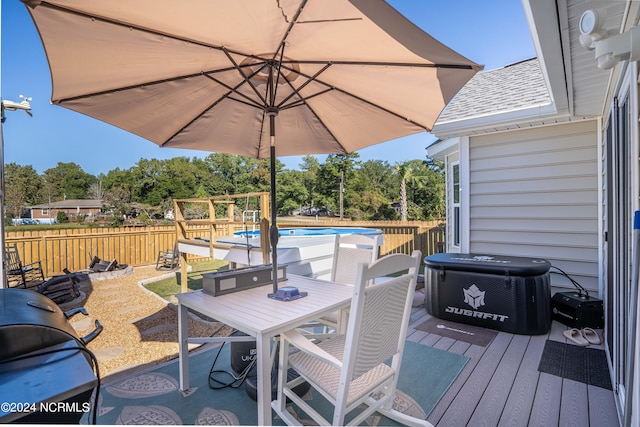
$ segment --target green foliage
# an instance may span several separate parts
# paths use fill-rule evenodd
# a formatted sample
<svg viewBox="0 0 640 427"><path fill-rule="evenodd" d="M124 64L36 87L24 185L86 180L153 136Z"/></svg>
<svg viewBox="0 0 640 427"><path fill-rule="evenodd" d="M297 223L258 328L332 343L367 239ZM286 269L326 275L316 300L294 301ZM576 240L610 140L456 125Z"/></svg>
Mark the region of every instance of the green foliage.
<svg viewBox="0 0 640 427"><path fill-rule="evenodd" d="M56 221L59 223L64 223L68 222L69 219L67 214L65 212L61 211L59 211L56 216Z"/></svg>
<svg viewBox="0 0 640 427"><path fill-rule="evenodd" d="M6 227L6 231L12 231L27 232L31 231L52 230L58 230L62 229L66 230L71 229L75 229L94 228L96 224L85 222L81 223L77 223L71 222L72 223L54 224L43 224L21 225L11 225Z"/></svg>
<svg viewBox="0 0 640 427"><path fill-rule="evenodd" d="M74 163L65 163L59 162L56 167L45 170L43 178L45 182L44 188L47 198L53 201L57 200L72 199L84 199L88 198L89 190L92 184L97 182L97 178L83 171L81 167Z"/></svg>
<svg viewBox="0 0 640 427"><path fill-rule="evenodd" d="M44 180L35 170L32 166L21 166L14 163L5 164L5 195L5 212L8 217L13 218L19 218L23 213L28 205L33 205L39 203L42 199L41 195L44 184Z"/></svg>
<svg viewBox="0 0 640 427"><path fill-rule="evenodd" d="M30 166L6 165L6 198L7 212L18 217L26 206L48 201L88 197L103 193L104 211L113 215L113 226L119 226L135 212L142 210L155 217L173 209L173 199L200 198L220 195L270 191L270 159L255 159L229 154L212 153L203 159L197 158L178 157L166 160L142 159L134 166L126 170L115 169L97 177L87 174L75 163L60 163L40 176ZM396 205L406 205L406 220L438 219L444 217L444 172L441 164L432 160L413 160L392 166L385 160L359 161L358 153L329 155L323 163L313 156L304 156L298 170L285 169L282 161L276 160L277 215L289 215L303 208L328 208L336 215L340 212L341 194L344 217L365 220L390 220L402 218ZM249 198L246 204L238 200L235 215L241 216L243 210L258 210L256 198ZM209 217L208 207L194 206L188 215L198 218ZM222 207L217 217L227 217Z"/></svg>

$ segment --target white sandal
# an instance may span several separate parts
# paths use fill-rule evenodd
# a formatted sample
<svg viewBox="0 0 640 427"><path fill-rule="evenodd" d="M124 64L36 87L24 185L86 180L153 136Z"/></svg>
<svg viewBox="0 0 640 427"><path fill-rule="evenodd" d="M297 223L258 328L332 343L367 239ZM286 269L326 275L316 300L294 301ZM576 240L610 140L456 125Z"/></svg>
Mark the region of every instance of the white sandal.
<svg viewBox="0 0 640 427"><path fill-rule="evenodd" d="M597 345L601 344L601 340L598 334L594 329L586 327L581 330L581 333L583 337L587 340L590 345Z"/></svg>
<svg viewBox="0 0 640 427"><path fill-rule="evenodd" d="M568 329L563 332L563 335L568 339L572 341L576 344L580 346L587 346L590 344L587 340L582 334L580 330L576 328L571 328L573 329Z"/></svg>

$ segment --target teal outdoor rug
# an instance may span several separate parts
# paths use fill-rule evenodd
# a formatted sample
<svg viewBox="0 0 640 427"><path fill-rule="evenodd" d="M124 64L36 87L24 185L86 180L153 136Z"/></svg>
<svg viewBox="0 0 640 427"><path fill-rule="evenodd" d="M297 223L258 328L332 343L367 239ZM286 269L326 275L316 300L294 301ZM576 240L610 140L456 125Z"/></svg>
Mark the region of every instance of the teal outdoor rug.
<svg viewBox="0 0 640 427"><path fill-rule="evenodd" d="M190 377L191 389L185 392L179 392L178 360L170 362L115 383L103 386L100 393L97 423L101 425L125 424L188 425L257 425L257 404L247 395L244 385L238 388L210 389L208 385L209 372L217 351L215 348L193 355L190 360ZM466 364L469 358L411 342L406 342L395 405L397 409L417 417L426 418ZM305 396L320 413L328 416L331 406L312 388ZM368 425L399 425L393 421L376 413L367 419ZM228 345L223 348L216 365L216 369L230 369ZM302 413L299 418L302 424L307 423L306 416ZM283 421L274 418L273 425L284 425Z"/></svg>

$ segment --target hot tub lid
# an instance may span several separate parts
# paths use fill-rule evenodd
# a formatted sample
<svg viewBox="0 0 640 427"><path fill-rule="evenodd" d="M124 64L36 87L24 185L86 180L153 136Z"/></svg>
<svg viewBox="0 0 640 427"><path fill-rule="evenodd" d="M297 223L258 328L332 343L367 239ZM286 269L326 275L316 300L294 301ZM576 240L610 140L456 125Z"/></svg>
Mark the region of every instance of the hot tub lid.
<svg viewBox="0 0 640 427"><path fill-rule="evenodd" d="M532 258L496 255L481 254L459 253L439 253L428 256L424 260L427 267L439 269L476 272L490 274L503 274L507 273L513 276L536 276L544 274L548 272L551 266L549 261L539 258Z"/></svg>

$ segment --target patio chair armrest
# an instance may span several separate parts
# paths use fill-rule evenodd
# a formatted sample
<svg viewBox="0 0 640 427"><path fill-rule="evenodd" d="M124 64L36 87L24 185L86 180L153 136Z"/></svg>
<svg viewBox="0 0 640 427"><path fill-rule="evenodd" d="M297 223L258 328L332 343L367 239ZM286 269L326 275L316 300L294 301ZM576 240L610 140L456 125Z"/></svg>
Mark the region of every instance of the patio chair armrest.
<svg viewBox="0 0 640 427"><path fill-rule="evenodd" d="M296 330L291 330L282 334L282 337L291 344L302 351L338 369L342 369L342 361L341 361L315 344L310 341L302 334Z"/></svg>
<svg viewBox="0 0 640 427"><path fill-rule="evenodd" d="M41 269L41 261L38 260L28 264L23 265L23 270L25 271L33 269Z"/></svg>

